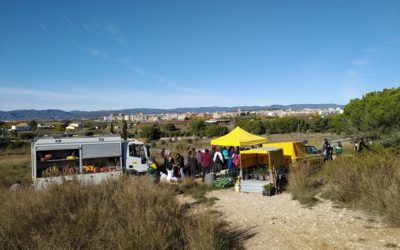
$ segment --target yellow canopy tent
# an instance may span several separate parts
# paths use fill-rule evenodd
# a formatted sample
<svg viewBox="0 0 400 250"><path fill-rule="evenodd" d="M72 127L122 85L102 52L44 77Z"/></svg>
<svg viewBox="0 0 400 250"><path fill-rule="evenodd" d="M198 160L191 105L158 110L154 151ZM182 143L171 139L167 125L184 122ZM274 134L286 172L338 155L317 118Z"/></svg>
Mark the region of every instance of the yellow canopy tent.
<svg viewBox="0 0 400 250"><path fill-rule="evenodd" d="M231 131L227 134L218 138L211 140L211 145L222 146L249 146L266 143L267 139L263 137L255 135L252 134L246 131L239 127L237 127Z"/></svg>

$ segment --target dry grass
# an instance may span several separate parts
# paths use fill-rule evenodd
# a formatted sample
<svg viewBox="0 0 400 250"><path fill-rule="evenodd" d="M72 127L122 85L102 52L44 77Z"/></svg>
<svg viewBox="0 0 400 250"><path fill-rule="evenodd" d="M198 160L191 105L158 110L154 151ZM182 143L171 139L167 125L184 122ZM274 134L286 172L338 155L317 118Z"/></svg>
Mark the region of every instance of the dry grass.
<svg viewBox="0 0 400 250"><path fill-rule="evenodd" d="M363 209L372 213L381 215L390 223L394 225L400 226L400 158L397 154L387 150L380 149L376 151L350 157L339 158L333 162L329 162L325 168L324 173L327 184L323 196L348 205L349 206Z"/></svg>
<svg viewBox="0 0 400 250"><path fill-rule="evenodd" d="M30 154L21 152L23 153L17 154L8 154L0 156L0 187L8 187L17 181L21 181L22 184L26 185L30 185L32 180L31 173L31 163Z"/></svg>
<svg viewBox="0 0 400 250"><path fill-rule="evenodd" d="M189 195L193 198L197 200L197 202L208 202L211 206L215 200L216 198L211 197L209 198L205 196L207 192L214 190L214 188L204 183L200 183L192 180L193 179L187 178L184 181L178 185L173 185L174 190L179 194Z"/></svg>
<svg viewBox="0 0 400 250"><path fill-rule="evenodd" d="M313 205L318 200L314 197L320 193L323 198L327 198L337 202L339 206L344 206L367 211L373 214L382 216L389 224L396 226L400 226L400 158L398 154L387 149L380 149L358 155L348 155L337 158L333 161L326 162L322 168L315 166L302 166L292 169L289 175L289 182L288 191L292 193L292 197L299 200L302 204Z"/></svg>
<svg viewBox="0 0 400 250"><path fill-rule="evenodd" d="M242 248L241 242L249 236L245 231L231 230L227 224L214 214L208 213L199 213L195 215L191 213L175 199L175 191L168 186L155 185L146 177L133 177L96 185L81 185L77 183L68 183L61 186L54 186L42 191L36 191L26 188L16 192L5 190L0 190L0 246L4 249L80 249L84 248L97 249L227 249Z"/></svg>
<svg viewBox="0 0 400 250"><path fill-rule="evenodd" d="M321 179L318 175L321 166L315 165L310 165L308 166L304 164L300 164L296 167L291 169L289 174L288 181L288 186L287 190L292 194L292 198L299 201L302 204L310 207L316 204L318 200L315 196L317 195L319 188L322 184Z"/></svg>
<svg viewBox="0 0 400 250"><path fill-rule="evenodd" d="M317 147L320 147L322 142L324 138L328 138L330 140L334 140L341 139L344 137L343 136L332 133L298 133L300 134L294 133L290 133L286 134L271 134L266 136L269 140L271 142L292 141L300 141L307 140L309 144L314 145Z"/></svg>

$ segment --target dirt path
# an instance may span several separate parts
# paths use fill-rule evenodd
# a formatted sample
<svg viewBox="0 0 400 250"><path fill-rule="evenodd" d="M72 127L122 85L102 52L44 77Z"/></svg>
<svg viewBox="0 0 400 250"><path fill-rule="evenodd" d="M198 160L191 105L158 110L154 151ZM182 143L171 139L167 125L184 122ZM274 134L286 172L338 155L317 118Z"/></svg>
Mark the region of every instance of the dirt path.
<svg viewBox="0 0 400 250"><path fill-rule="evenodd" d="M250 193L237 193L231 190L212 191L209 195L219 199L212 208L221 211L232 225L241 228L254 228L257 234L245 243L246 249L376 249L395 248L400 249L400 229L391 228L359 211L354 211L342 208L337 208L329 201L324 201L312 208L305 208L296 201L292 200L290 194L282 194L271 197L265 197L260 194Z"/></svg>

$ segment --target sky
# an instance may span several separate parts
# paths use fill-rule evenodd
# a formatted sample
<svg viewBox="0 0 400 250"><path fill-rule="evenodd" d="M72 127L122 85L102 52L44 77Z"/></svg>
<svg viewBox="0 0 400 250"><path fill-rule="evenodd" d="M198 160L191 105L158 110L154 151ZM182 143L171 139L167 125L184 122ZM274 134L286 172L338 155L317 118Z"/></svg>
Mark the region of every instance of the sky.
<svg viewBox="0 0 400 250"><path fill-rule="evenodd" d="M176 1L172 0L114 1L81 1L1 0L0 5L0 110L32 109L93 110L104 110L136 108L161 108L289 104L329 103L346 104L353 98L360 98L366 93L400 86L400 1L372 0L337 0L333 1L309 0L220 0Z"/></svg>

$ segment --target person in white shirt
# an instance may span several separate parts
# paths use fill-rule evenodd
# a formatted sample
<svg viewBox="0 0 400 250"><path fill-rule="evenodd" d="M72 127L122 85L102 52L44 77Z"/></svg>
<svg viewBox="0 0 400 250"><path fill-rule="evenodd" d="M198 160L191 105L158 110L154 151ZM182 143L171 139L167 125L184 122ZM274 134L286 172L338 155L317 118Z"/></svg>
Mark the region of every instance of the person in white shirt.
<svg viewBox="0 0 400 250"><path fill-rule="evenodd" d="M213 163L214 172L220 172L222 168L223 162L224 164L224 159L221 153L219 148L217 148L214 154L213 161L214 165Z"/></svg>

